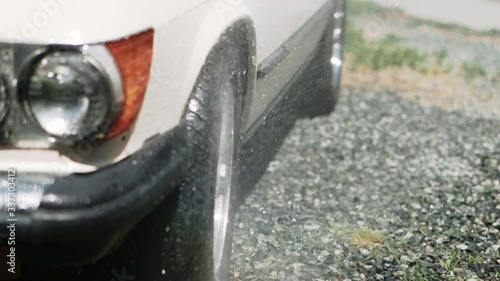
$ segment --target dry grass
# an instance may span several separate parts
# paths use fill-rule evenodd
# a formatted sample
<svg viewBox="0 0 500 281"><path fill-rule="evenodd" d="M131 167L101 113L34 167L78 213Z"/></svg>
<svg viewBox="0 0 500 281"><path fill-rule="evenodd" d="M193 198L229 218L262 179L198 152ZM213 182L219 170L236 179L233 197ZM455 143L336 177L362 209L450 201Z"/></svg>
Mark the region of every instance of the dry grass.
<svg viewBox="0 0 500 281"><path fill-rule="evenodd" d="M441 72L436 74L432 72L425 74L407 67L403 68L398 68L394 67L378 71L374 71L370 69L353 69L349 67L353 59L351 55L347 53L346 57L342 85L348 88L363 88L377 90L388 90L398 95L416 102L424 106L435 106L448 111L466 110L487 118L495 118L500 116L500 95L495 94L497 89L491 87L487 78L480 78L476 79L476 83L468 83L463 76L451 73Z"/></svg>
<svg viewBox="0 0 500 281"><path fill-rule="evenodd" d="M372 249L376 247L384 245L385 240L386 238L386 234L369 229L362 229L357 231L353 232L352 237L352 243L359 248L370 249Z"/></svg>

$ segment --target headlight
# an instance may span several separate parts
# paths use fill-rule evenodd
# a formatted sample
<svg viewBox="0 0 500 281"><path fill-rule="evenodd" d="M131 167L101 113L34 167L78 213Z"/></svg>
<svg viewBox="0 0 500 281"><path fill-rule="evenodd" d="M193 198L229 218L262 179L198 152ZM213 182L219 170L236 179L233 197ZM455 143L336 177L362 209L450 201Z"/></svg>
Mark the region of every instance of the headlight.
<svg viewBox="0 0 500 281"><path fill-rule="evenodd" d="M67 148L78 148L89 143L96 147L108 141L117 141L116 152L124 148L140 112L145 96L148 84L153 55L154 31L150 29L143 32L113 41L79 45L49 44L10 44L0 43L0 149L8 148L51 149L57 150L76 161L87 162L80 155L76 155ZM106 152L101 155L95 154L89 158L92 163L114 155Z"/></svg>
<svg viewBox="0 0 500 281"><path fill-rule="evenodd" d="M96 133L101 125L112 120L105 120L111 116L113 101L112 86L109 78L104 68L91 56L78 51L66 50L45 54L32 65L30 75L26 89L25 102L31 115L46 132L53 136L71 139L87 137Z"/></svg>
<svg viewBox="0 0 500 281"><path fill-rule="evenodd" d="M7 90L4 82L1 76L0 77L0 123L2 122L5 117L7 113Z"/></svg>

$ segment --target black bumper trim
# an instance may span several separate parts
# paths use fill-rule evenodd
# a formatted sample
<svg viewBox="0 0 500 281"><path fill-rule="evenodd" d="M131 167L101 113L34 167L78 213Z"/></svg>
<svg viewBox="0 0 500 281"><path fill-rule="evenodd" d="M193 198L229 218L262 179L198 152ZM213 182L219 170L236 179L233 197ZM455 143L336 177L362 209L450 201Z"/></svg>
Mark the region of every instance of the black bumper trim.
<svg viewBox="0 0 500 281"><path fill-rule="evenodd" d="M123 237L132 228L158 205L174 190L179 186L188 172L190 165L191 148L188 144L186 126L179 125L174 130L154 138L139 151L118 163L90 174L77 174L62 178L54 178L53 184L44 186L44 191L39 208L26 213L19 212L16 229L22 257L37 262L52 264L80 264L96 260L109 252ZM1 210L0 219L0 239L6 230L7 214L5 210ZM18 174L24 184L28 184L30 175ZM34 180L31 185L38 185Z"/></svg>

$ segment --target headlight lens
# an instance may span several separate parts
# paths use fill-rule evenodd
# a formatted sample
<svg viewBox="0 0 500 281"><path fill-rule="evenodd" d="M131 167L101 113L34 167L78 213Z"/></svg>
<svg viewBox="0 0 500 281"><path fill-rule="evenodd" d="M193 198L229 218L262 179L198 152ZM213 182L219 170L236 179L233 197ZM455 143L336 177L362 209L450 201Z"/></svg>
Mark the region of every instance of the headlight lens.
<svg viewBox="0 0 500 281"><path fill-rule="evenodd" d="M82 138L94 134L100 125L104 123L111 110L111 98L110 94L111 88L109 79L97 61L89 55L76 51L67 50L46 54L33 65L26 92L26 102L32 115L43 129L48 133L56 137L73 138Z"/></svg>
<svg viewBox="0 0 500 281"><path fill-rule="evenodd" d="M7 113L7 92L5 84L1 76L0 77L0 123L2 122L5 117Z"/></svg>

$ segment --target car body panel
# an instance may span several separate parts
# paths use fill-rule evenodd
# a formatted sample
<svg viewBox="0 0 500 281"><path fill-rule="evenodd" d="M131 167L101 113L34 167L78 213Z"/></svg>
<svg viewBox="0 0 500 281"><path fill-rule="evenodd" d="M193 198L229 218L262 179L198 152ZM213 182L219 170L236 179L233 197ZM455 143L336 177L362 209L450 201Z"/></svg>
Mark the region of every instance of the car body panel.
<svg viewBox="0 0 500 281"><path fill-rule="evenodd" d="M275 64L263 73L262 69L268 66L265 61L259 64L259 70L255 92L249 100L249 107L245 124L245 130L248 132L244 139L249 139L259 125L266 116L266 112L279 100L278 95L302 66L307 62L315 51L318 44L330 19L328 9L318 11L315 17L310 18L303 26L282 44L281 50L275 51L280 58L273 63Z"/></svg>
<svg viewBox="0 0 500 281"><path fill-rule="evenodd" d="M133 129L126 137L128 141L123 149L110 155L110 147L117 147L118 138L103 146L93 147L90 156L73 149L70 156L47 150L37 151L37 162L16 150L0 150L0 170L4 170L13 165L26 172L44 172L65 175L76 173L87 173L120 161L140 149L149 138L172 129L178 124L184 112L188 97L209 52L225 29L233 22L242 18L249 18L254 25L256 50L255 63L260 64L275 51L315 14L328 0L311 0L290 2L286 0L215 0L163 1L159 0L137 1L125 1L111 0L107 1L39 0L28 5L26 1L9 3L10 11L6 17L0 18L0 41L30 43L59 44L86 44L116 40L151 28L155 30L154 53L150 79L143 106ZM302 47L295 51L299 54L287 62L287 72L283 66L279 79L275 77L256 81L256 90L251 94L245 127L249 128L261 115L284 83L292 78L293 70L302 64L313 49ZM38 165L45 160L52 165ZM113 22L108 22L112 13Z"/></svg>
<svg viewBox="0 0 500 281"><path fill-rule="evenodd" d="M309 14L293 9L289 15L282 13L283 19L271 19L272 13L267 14L266 20L255 21L255 14L265 7L262 0L237 5L237 1L204 1L155 30L154 53L151 78L143 107L135 126L128 138L127 146L119 155L108 161L90 160L97 155L113 154L116 141L122 141L121 136L96 147L78 161L71 160L61 152L46 150L0 150L0 193L5 195L9 184L6 175L8 168L16 169L20 209L18 214L19 222L19 239L28 251L38 252L39 256L30 255L34 260L54 261L45 257L47 252L55 255L56 264L78 264L96 260L111 252L128 233L160 204L167 204L166 209L173 209L165 198L175 197L181 183L192 170L192 154L197 152L191 132L198 130L187 125L184 109L202 68L221 37L245 41L249 49L244 55L254 62L244 65L245 71L234 73L248 75L249 86L246 121L247 136L242 145L242 174L249 178L241 180L241 187L251 188L261 176L296 119L332 112L336 93L332 90L330 57L332 53L335 1L325 0L310 0ZM270 47L258 36L267 30L265 24L272 24L278 35L270 39L276 41ZM0 200L0 210L6 210L6 201ZM279 33L281 27L291 33L283 34ZM269 117L267 122L258 123L265 117ZM198 103L191 99L190 106ZM283 6L290 3L280 0ZM289 27L292 22L298 26ZM218 50L227 50L221 46Z"/></svg>
<svg viewBox="0 0 500 281"><path fill-rule="evenodd" d="M10 42L34 44L67 44L76 45L96 43L119 39L149 28L156 28L182 15L191 9L207 1L205 0L193 0L175 1L153 0L140 1L130 0L108 0L104 1L94 0L83 1L71 0L27 0L23 1L10 1L6 3L8 12L3 14L0 20L0 40L4 42Z"/></svg>

